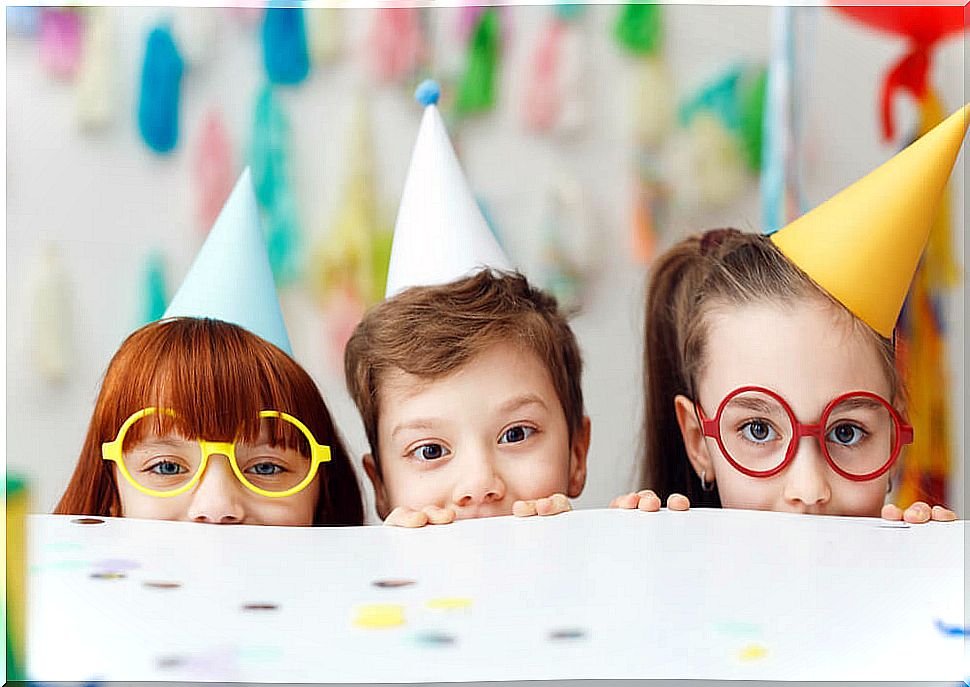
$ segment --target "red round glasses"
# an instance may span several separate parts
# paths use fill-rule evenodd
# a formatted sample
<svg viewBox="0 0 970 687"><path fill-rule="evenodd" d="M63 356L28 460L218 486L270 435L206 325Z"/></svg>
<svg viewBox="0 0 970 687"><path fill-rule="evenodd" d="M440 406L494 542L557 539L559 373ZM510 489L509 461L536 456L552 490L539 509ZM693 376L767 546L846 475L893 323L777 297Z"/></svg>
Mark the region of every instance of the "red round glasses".
<svg viewBox="0 0 970 687"><path fill-rule="evenodd" d="M763 387L745 386L734 390L722 400L713 418L708 419L698 402L694 402L705 436L715 439L726 460L737 470L751 477L766 478L779 473L791 463L803 438L814 437L819 443L822 453L830 467L841 476L853 481L868 481L878 477L891 468L903 446L913 442L913 429L885 399L871 392L857 391L840 395L827 404L816 424L800 424L789 405L779 394Z"/></svg>

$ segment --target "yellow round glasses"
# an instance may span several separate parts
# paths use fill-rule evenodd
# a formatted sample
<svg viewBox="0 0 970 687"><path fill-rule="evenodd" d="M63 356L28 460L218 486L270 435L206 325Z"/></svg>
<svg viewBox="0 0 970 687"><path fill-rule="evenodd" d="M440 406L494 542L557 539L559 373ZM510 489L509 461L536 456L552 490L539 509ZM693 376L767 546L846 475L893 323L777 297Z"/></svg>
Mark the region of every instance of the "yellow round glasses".
<svg viewBox="0 0 970 687"><path fill-rule="evenodd" d="M311 483L321 463L331 461L330 448L317 442L308 428L299 419L280 411L264 410L259 413L260 429L258 437L251 441L218 442L202 439L188 440L170 433L159 434L157 415L177 416L174 410L164 408L149 407L135 412L122 424L115 441L102 443L102 459L115 463L127 481L142 493L157 497L174 497L191 489L200 481L211 455L222 455L226 457L237 479L252 492L271 498L282 498L298 493Z"/></svg>

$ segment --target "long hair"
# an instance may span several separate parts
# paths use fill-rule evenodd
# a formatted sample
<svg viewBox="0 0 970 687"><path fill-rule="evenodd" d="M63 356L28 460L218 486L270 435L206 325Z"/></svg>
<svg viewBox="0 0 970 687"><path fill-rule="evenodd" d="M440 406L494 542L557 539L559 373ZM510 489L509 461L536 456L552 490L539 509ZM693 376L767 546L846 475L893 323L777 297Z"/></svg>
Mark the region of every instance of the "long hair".
<svg viewBox="0 0 970 687"><path fill-rule="evenodd" d="M679 394L696 400L697 379L706 361L707 314L714 304L739 305L764 301L790 303L809 298L824 298L846 314L857 332L870 339L877 350L895 396L902 390L894 360L893 342L881 336L834 299L782 253L767 236L730 229L716 229L680 241L657 260L650 277L645 311L644 380L645 417L644 422L644 453L641 469L641 487L654 489L664 501L672 493L686 494L692 505L719 507L720 501L715 483L713 491L704 491L688 460L675 411L674 399Z"/></svg>
<svg viewBox="0 0 970 687"><path fill-rule="evenodd" d="M349 457L320 392L305 370L280 349L240 327L213 319L173 318L143 326L124 341L107 368L73 476L54 513L104 516L121 513L114 469L101 456L101 443L113 440L124 421L137 410L152 406L178 409L171 428L186 438L202 437L220 442L255 438L259 432L258 413L262 410L281 410L298 418L311 430L317 441L330 447L331 460L319 466L320 495L314 513L314 525L362 525L363 509L360 490Z"/></svg>

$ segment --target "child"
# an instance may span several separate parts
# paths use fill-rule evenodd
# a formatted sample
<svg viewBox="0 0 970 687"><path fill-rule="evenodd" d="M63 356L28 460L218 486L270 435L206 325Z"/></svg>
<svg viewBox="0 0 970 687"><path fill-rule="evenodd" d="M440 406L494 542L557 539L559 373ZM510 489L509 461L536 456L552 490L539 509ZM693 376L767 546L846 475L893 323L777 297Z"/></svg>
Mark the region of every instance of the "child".
<svg viewBox="0 0 970 687"><path fill-rule="evenodd" d="M400 204L388 274L387 300L367 313L352 335L344 355L348 388L362 416L371 451L363 463L373 485L377 511L386 524L415 527L466 518L502 515L547 515L570 510L568 498L580 495L585 483L590 424L584 413L581 385L581 358L575 338L552 298L531 287L521 275L511 272L509 262L489 229L467 185L436 106L438 86L426 81L416 95L426 107Z"/></svg>
<svg viewBox="0 0 970 687"><path fill-rule="evenodd" d="M953 511L919 502L904 511L883 503L891 487L892 468L905 444L913 441L912 428L904 421L904 395L894 362L893 328L929 230L929 222L966 132L966 107L881 168L771 237L723 229L686 239L666 253L654 267L646 307L645 373L646 427L645 484L655 485L661 496L683 491L693 504L817 514L875 516L918 522L956 519ZM612 506L657 510L660 499L650 490L618 497Z"/></svg>
<svg viewBox="0 0 970 687"><path fill-rule="evenodd" d="M241 177L182 286L161 321L146 325L127 338L109 364L75 471L55 513L133 517L225 524L306 525L315 524L363 524L362 502L353 469L316 385L292 357L262 238L248 169Z"/></svg>

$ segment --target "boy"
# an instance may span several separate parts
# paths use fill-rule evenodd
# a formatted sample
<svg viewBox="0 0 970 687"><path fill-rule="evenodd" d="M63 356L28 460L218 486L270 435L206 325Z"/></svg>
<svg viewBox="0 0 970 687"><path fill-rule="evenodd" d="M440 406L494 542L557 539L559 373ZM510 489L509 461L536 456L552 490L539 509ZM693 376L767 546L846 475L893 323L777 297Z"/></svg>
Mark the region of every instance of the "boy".
<svg viewBox="0 0 970 687"><path fill-rule="evenodd" d="M413 287L369 310L353 334L344 353L347 385L362 417L372 452L364 457L365 470L374 487L376 508L387 524L413 527L447 523L459 518L505 515L550 515L571 509L567 497L579 497L585 483L591 423L584 413L581 385L581 358L575 338L552 297L530 286L520 274L485 270L445 285Z"/></svg>

